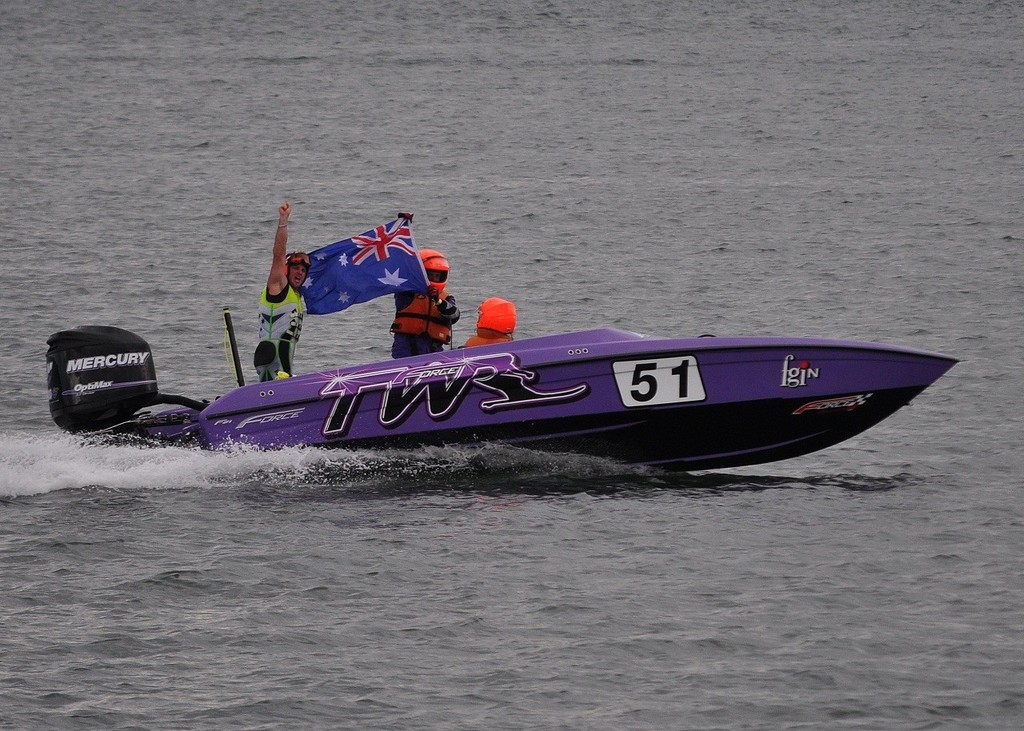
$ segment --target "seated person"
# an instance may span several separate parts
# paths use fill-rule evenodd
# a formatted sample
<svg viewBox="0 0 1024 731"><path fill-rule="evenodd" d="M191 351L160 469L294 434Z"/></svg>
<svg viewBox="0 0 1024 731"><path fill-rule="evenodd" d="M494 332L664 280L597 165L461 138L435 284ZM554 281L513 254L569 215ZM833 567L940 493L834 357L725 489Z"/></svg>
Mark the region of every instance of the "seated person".
<svg viewBox="0 0 1024 731"><path fill-rule="evenodd" d="M497 297L491 297L482 302L478 309L477 334L466 342L465 347L509 342L513 340L513 335L517 321L515 305L511 302Z"/></svg>

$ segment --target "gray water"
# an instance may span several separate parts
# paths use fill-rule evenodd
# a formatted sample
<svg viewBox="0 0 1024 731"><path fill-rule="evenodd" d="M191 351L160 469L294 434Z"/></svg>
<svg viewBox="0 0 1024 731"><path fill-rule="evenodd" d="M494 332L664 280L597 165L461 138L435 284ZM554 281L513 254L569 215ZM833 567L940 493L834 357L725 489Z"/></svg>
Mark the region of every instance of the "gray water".
<svg viewBox="0 0 1024 731"><path fill-rule="evenodd" d="M1021 325L1024 309L1021 220L1024 10L1010 2L441 2L0 3L0 187L3 290L7 293L0 448L0 728L321 729L1018 729L1024 720ZM293 201L292 244L310 250L412 210L418 244L444 250L453 266L452 289L469 315L489 295L517 302L520 338L605 324L657 335L787 334L875 340L946 352L962 362L910 406L858 438L811 456L755 467L677 476L590 459L495 448L401 453L299 450L221 453L98 443L59 433L47 412L43 353L50 333L84 323L123 326L151 342L162 391L211 398L233 385L222 355L221 307L233 309L244 358L255 344L255 301L267 273L278 204ZM307 371L388 358L391 302L380 300L306 322L296 368Z"/></svg>

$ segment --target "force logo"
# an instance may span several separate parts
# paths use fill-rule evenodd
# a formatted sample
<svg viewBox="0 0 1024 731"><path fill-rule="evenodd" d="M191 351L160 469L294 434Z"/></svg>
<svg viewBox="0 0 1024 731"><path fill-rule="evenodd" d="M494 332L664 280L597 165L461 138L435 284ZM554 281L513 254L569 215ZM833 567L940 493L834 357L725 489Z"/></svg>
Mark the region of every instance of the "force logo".
<svg viewBox="0 0 1024 731"><path fill-rule="evenodd" d="M811 411L840 410L851 411L864 405L872 393L868 393L820 400L809 402L796 409L793 413L795 415Z"/></svg>
<svg viewBox="0 0 1024 731"><path fill-rule="evenodd" d="M236 426L236 430L240 430L251 424L263 424L297 418L304 410L304 408L294 409L257 415L249 417L243 420Z"/></svg>

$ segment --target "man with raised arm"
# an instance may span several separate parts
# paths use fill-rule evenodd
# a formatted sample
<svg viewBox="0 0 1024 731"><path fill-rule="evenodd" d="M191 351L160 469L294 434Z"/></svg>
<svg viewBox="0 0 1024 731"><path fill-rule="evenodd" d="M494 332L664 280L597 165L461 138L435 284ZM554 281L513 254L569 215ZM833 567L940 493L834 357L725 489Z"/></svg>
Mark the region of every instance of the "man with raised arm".
<svg viewBox="0 0 1024 731"><path fill-rule="evenodd" d="M287 254L288 232L288 222L293 207L286 201L279 208L279 218L273 248L273 259L266 286L261 295L259 305L259 342L254 353L254 365L262 382L277 379L292 375L294 350L300 336L305 307L300 288L307 277L310 266L310 258L305 252L297 251Z"/></svg>

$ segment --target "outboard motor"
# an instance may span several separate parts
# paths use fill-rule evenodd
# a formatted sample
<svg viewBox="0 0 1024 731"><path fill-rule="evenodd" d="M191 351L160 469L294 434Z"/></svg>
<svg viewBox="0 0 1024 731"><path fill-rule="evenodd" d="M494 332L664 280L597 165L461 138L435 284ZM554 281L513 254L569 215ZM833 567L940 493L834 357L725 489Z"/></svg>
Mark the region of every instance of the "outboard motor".
<svg viewBox="0 0 1024 731"><path fill-rule="evenodd" d="M51 335L48 339L47 366L50 411L55 424L70 432L107 429L130 420L135 412L159 400L157 380L150 347L144 339L126 330L108 326L82 326Z"/></svg>

